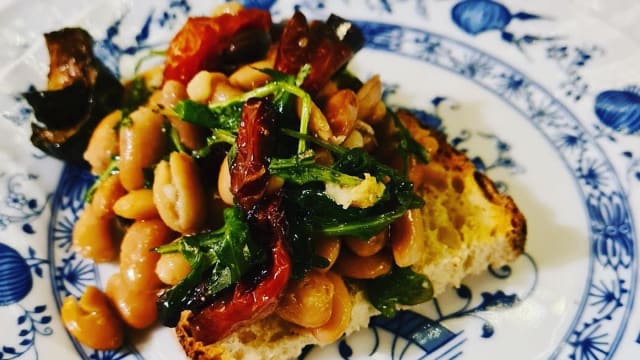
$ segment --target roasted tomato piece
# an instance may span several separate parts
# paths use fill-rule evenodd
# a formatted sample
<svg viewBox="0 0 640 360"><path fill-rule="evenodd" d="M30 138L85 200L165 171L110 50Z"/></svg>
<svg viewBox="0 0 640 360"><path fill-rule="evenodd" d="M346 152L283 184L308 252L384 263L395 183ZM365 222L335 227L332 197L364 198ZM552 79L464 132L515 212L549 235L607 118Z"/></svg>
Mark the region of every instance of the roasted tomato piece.
<svg viewBox="0 0 640 360"><path fill-rule="evenodd" d="M289 280L291 272L291 259L285 245L286 233L286 221L282 207L280 197L274 197L266 201L262 202L254 212L254 220L261 229L259 233L266 246L271 248L271 259L270 266L255 279L246 279L235 286L231 295L225 299L221 299L194 314L190 320L192 336L207 345L221 339L244 324L262 319L274 312L278 301Z"/></svg>
<svg viewBox="0 0 640 360"><path fill-rule="evenodd" d="M276 70L289 74L296 74L305 63L309 63L311 67L311 72L302 85L304 89L313 94L320 90L337 71L345 65L364 44L364 38L362 33L354 24L335 15L331 15L327 22L315 21L309 26L303 14L297 11L292 18L286 24L281 37L275 64Z"/></svg>
<svg viewBox="0 0 640 360"><path fill-rule="evenodd" d="M200 70L214 70L221 65L221 56L229 52L228 48L235 34L242 30L254 29L263 31L268 35L271 24L270 14L266 11L254 9L244 9L235 14L224 14L214 17L191 17L171 41L168 50L164 73L164 81L175 80L185 84ZM265 42L263 38L258 37L261 43ZM254 51L251 56L257 56Z"/></svg>
<svg viewBox="0 0 640 360"><path fill-rule="evenodd" d="M280 42L278 48L275 64L275 69L284 73L291 74L296 74L304 64L309 61L309 27L305 16L301 12L296 11L286 24L281 35Z"/></svg>
<svg viewBox="0 0 640 360"><path fill-rule="evenodd" d="M275 145L273 132L277 119L277 112L268 100L252 98L245 103L236 141L237 153L230 169L231 190L239 206L247 213L252 237L257 241L263 244L270 254L270 261L268 265L243 278L226 298L221 298L193 315L190 322L193 336L207 345L222 338L243 324L261 319L275 311L278 299L286 286L291 273L291 259L285 244L288 226L280 194L264 197L268 176L268 157L272 155Z"/></svg>
<svg viewBox="0 0 640 360"><path fill-rule="evenodd" d="M273 130L276 124L277 112L268 100L256 98L251 98L243 106L241 123L238 129L238 135L236 139L237 153L230 169L231 191L239 205L245 212L249 212L263 197L268 179L267 160L275 146Z"/></svg>

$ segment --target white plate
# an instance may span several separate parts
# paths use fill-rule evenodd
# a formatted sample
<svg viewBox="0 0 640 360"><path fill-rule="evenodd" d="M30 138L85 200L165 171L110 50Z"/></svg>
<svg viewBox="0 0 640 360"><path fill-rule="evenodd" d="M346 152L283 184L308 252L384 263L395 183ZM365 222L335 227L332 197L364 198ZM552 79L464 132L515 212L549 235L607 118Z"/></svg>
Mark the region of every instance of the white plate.
<svg viewBox="0 0 640 360"><path fill-rule="evenodd" d="M330 347L310 350L308 358L477 359L635 359L640 353L640 313L632 308L637 291L637 237L640 189L640 105L639 34L635 25L640 9L633 1L574 3L475 0L453 1L402 0L394 1L245 1L269 9L277 20L290 16L295 4L311 18L324 18L331 12L358 21L367 36L367 44L350 65L360 77L381 73L388 103L416 110L427 122L441 126L453 141L513 197L528 219L529 235L525 254L511 266L466 279L463 286L425 304L419 313L404 312L394 319L375 318L371 327ZM33 85L43 88L49 64L41 34L69 24L87 28L98 41L97 53L124 76L130 75L135 59L151 48L161 48L189 14L206 14L213 6L210 1L163 0L139 2L61 1L0 2L0 116L0 246L0 323L0 359L68 358L113 359L177 359L183 356L170 330L161 329L136 337L131 345L116 352L92 351L76 344L62 328L58 313L61 299L68 294L79 295L87 284L102 284L109 267L98 267L76 255L70 248L70 232L82 204L82 194L92 177L45 157L28 143L31 112L17 94Z"/></svg>

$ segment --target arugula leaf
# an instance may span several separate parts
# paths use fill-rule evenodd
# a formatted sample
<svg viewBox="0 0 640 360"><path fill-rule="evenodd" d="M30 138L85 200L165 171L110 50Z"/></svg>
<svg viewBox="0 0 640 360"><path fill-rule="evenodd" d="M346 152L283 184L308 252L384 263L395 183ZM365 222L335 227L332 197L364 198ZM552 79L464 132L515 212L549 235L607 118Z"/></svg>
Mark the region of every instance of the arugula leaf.
<svg viewBox="0 0 640 360"><path fill-rule="evenodd" d="M224 108L235 102L239 102L243 103L249 99L255 97L263 98L267 96L274 96L273 102L279 112L284 113L289 103L289 95L297 96L302 102L301 106L299 124L299 133L307 134L311 112L311 95L297 85L297 81L303 81L310 71L310 67L303 66L296 78L285 75L279 75L274 71L266 71L278 80L273 80L265 85L254 89L239 96L225 103L209 105L209 109L213 111L219 108ZM306 149L306 144L305 140L300 139L298 145L297 153L303 153Z"/></svg>
<svg viewBox="0 0 640 360"><path fill-rule="evenodd" d="M280 90L275 92L273 96L272 102L274 106L279 112L283 114L287 113L293 106L292 98L292 94L288 92ZM260 69L260 71L270 76L272 81L294 85L296 84L296 77L292 75L286 74L273 69Z"/></svg>
<svg viewBox="0 0 640 360"><path fill-rule="evenodd" d="M296 84L296 77L273 69L267 68L263 68L259 69L255 69L261 72L270 76L272 81L276 81L289 83L291 84Z"/></svg>
<svg viewBox="0 0 640 360"><path fill-rule="evenodd" d="M381 232L391 223L401 217L408 207L390 198L387 192L374 206L367 208L358 208L350 207L346 209L337 204L324 193L324 189L307 185L303 187L288 187L285 191L288 201L296 203L299 210L297 216L306 217L306 221L312 224L309 229L325 236L351 236L363 239L367 239Z"/></svg>
<svg viewBox="0 0 640 360"><path fill-rule="evenodd" d="M413 191L413 184L394 169L381 163L362 149L346 149L308 135L298 133L283 128L283 133L312 142L333 152L337 159L331 169L339 173L354 176L361 176L365 173L369 173L385 184L385 190L382 196L374 206L362 209L358 208L349 208L345 209L326 196L323 189L309 183L296 187L291 186L287 189L290 201L298 203L299 207L313 223L313 230L328 236L341 236L346 235L366 239L380 232L387 226L402 216L408 209L424 207L424 200ZM323 176L331 178L328 173Z"/></svg>
<svg viewBox="0 0 640 360"><path fill-rule="evenodd" d="M290 108L292 95L300 98L302 102L299 129L301 133L306 133L308 128L311 109L311 98L309 94L299 87L298 83L304 80L310 71L310 66L303 66L297 76L287 75L274 70L261 69L261 71L271 76L272 80L267 84L240 95L226 102L222 103L207 105L188 100L180 101L173 109L176 115L185 121L212 129L226 130L235 134L241 121L242 109L245 102L249 99L255 97L263 98L269 96L273 96L272 102L280 113L285 113ZM304 152L306 148L305 140L300 140L298 144L298 152Z"/></svg>
<svg viewBox="0 0 640 360"><path fill-rule="evenodd" d="M288 181L298 185L303 185L310 182L326 182L334 183L346 186L356 186L363 180L359 177L345 174L330 167L320 165L315 162L314 154L311 150L295 156L291 158L285 159L274 158L270 160L269 170L271 174L276 175Z"/></svg>
<svg viewBox="0 0 640 360"><path fill-rule="evenodd" d="M351 221L326 221L324 226L321 227L321 231L327 236L338 236L350 234L361 239L367 239L378 234L386 228L390 224L402 217L406 210L403 206L383 213L379 215L373 215L350 220ZM344 216L351 217L349 215Z"/></svg>
<svg viewBox="0 0 640 360"><path fill-rule="evenodd" d="M234 284L245 274L257 264L265 261L266 257L263 249L251 239L248 225L240 208L233 207L225 209L223 214L225 223L222 227L216 230L193 235L188 235L172 243L158 247L154 250L161 254L180 252L190 264L192 269L185 279L163 293L158 300L159 317L166 324L174 327L182 310L192 308L205 299L211 298L224 289Z"/></svg>
<svg viewBox="0 0 640 360"><path fill-rule="evenodd" d="M284 82L293 85L297 87L301 87L305 80L311 72L311 68L310 64L304 64L300 69L297 75L290 75L270 68L256 69L270 76L273 81Z"/></svg>
<svg viewBox="0 0 640 360"><path fill-rule="evenodd" d="M232 101L223 105L209 106L195 102L191 100L181 100L174 108L176 115L185 121L208 128L216 128L230 131L236 133L241 119L241 114L244 101Z"/></svg>
<svg viewBox="0 0 640 360"><path fill-rule="evenodd" d="M429 279L425 276L415 272L409 267L404 268L396 267L389 273L377 278L365 281L365 287L366 295L373 306L381 312L383 316L392 317L396 314L398 304L407 305L416 305L431 300L433 296L433 290Z"/></svg>
<svg viewBox="0 0 640 360"><path fill-rule="evenodd" d="M218 144L228 144L234 146L235 144L236 136L231 132L226 130L218 129L211 129L211 133L206 139L207 144L201 148L197 150L192 151L192 156L195 158L203 158L207 156L211 151L213 147Z"/></svg>

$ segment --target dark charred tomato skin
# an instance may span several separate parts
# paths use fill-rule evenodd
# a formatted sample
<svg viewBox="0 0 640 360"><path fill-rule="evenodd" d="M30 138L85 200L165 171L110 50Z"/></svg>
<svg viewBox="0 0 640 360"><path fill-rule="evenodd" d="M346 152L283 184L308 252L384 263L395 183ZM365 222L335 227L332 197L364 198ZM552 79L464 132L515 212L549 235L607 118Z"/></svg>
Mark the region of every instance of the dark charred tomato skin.
<svg viewBox="0 0 640 360"><path fill-rule="evenodd" d="M315 21L309 25L304 15L297 11L285 26L281 37L275 63L275 69L282 72L293 75L297 73L303 65L307 63L311 65L311 71L301 87L313 95L317 92L329 81L332 76L350 60L361 45L354 48L350 42L339 39L335 28L321 21ZM362 37L361 33L354 28L351 32L358 32L357 37Z"/></svg>
<svg viewBox="0 0 640 360"><path fill-rule="evenodd" d="M237 152L230 168L231 190L238 204L245 212L249 212L257 204L264 194L268 179L268 155L272 152L275 145L273 131L276 125L277 113L269 101L264 99L252 98L245 103L242 110L242 116L236 140Z"/></svg>
<svg viewBox="0 0 640 360"><path fill-rule="evenodd" d="M214 17L191 17L171 41L168 49L164 72L164 81L175 80L186 85L196 73L202 70L215 70L219 63L221 54L228 46L234 34L241 30L250 29L260 29L268 32L271 25L271 18L269 12L256 9L244 9L235 14L224 14Z"/></svg>
<svg viewBox="0 0 640 360"><path fill-rule="evenodd" d="M351 59L354 54L350 48L339 40L328 26L324 22L314 21L310 27L311 42L314 46L310 56L311 72L305 80L303 88L313 94L319 91L329 81L331 77Z"/></svg>
<svg viewBox="0 0 640 360"><path fill-rule="evenodd" d="M231 296L220 300L193 315L190 321L194 338L206 344L211 344L221 339L242 325L262 319L274 312L279 299L289 280L291 273L291 259L285 245L286 231L286 221L279 197L273 197L266 204L262 202L254 212L259 226L268 228L269 237L264 239L271 249L271 264L264 276L256 283L248 279L236 285Z"/></svg>
<svg viewBox="0 0 640 360"><path fill-rule="evenodd" d="M286 74L296 74L304 64L309 61L308 51L309 43L309 27L305 16L297 10L287 22L283 30L280 41L276 57L275 65L275 69Z"/></svg>

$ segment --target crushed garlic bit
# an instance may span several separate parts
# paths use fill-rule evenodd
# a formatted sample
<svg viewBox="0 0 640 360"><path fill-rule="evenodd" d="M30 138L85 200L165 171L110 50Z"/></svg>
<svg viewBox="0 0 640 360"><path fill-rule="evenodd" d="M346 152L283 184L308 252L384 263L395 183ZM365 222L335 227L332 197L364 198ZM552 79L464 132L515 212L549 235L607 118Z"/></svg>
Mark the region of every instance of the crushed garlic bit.
<svg viewBox="0 0 640 360"><path fill-rule="evenodd" d="M349 207L367 208L373 206L382 196L386 186L382 183L377 182L376 178L365 172L364 178L357 186L343 186L333 183L326 183L325 194L337 204L342 206L345 209Z"/></svg>

